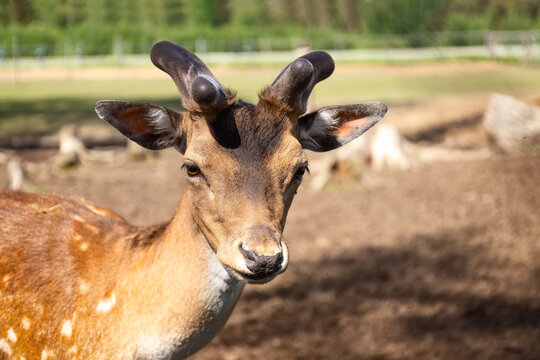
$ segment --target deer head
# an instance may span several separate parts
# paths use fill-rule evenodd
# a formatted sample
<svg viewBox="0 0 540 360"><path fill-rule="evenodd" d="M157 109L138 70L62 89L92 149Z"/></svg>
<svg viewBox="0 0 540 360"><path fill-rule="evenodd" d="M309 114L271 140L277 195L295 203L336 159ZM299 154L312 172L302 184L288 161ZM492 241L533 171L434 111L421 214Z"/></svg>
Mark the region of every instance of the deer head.
<svg viewBox="0 0 540 360"><path fill-rule="evenodd" d="M193 219L220 262L237 278L247 283L266 282L285 270L288 263L288 251L282 235L288 210L308 165L304 149L316 151L328 151L352 141L380 120L388 110L385 104L374 102L352 105L327 107L305 115L308 98L315 84L331 75L334 69L333 59L326 52L313 52L295 60L282 71L272 84L261 91L257 105L235 100L235 93L222 85L200 59L188 50L169 42L159 42L151 50L151 59L156 66L170 75L178 88L185 112L178 112L155 104L112 101L99 101L96 106L96 113L128 138L149 149L157 150L174 147L182 153L187 181L184 191L184 200L190 202Z"/></svg>

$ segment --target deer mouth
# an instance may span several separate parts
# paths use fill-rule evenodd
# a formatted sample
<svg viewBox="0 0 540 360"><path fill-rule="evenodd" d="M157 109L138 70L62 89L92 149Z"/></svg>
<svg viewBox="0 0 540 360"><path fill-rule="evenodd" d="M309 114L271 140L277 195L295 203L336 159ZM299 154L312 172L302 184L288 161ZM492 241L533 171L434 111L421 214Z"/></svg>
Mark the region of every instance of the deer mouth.
<svg viewBox="0 0 540 360"><path fill-rule="evenodd" d="M274 279L277 275L277 273L269 276L265 276L259 275L254 274L254 275L242 273L238 273L238 275L243 282L251 284L262 284L267 283Z"/></svg>
<svg viewBox="0 0 540 360"><path fill-rule="evenodd" d="M203 237L216 256L218 261L222 264L232 277L245 283L256 284L260 284L267 283L286 270L288 266L288 249L286 245L283 241L279 241L279 252L271 255L260 255L255 252L245 248L240 244L236 246L228 247L220 249L215 249L210 242L204 233L202 233Z"/></svg>
<svg viewBox="0 0 540 360"><path fill-rule="evenodd" d="M288 268L288 250L286 244L281 244L282 252L277 256L254 256L250 252L240 249L239 253L235 258L234 265L224 261L220 261L229 272L236 278L244 283L255 284L261 284L269 282Z"/></svg>
<svg viewBox="0 0 540 360"><path fill-rule="evenodd" d="M274 279L278 275L285 271L286 265L281 269L273 273L269 274L246 273L246 272L239 271L229 266L225 265L226 268L230 270L237 279L245 283L252 284L262 284L267 283Z"/></svg>

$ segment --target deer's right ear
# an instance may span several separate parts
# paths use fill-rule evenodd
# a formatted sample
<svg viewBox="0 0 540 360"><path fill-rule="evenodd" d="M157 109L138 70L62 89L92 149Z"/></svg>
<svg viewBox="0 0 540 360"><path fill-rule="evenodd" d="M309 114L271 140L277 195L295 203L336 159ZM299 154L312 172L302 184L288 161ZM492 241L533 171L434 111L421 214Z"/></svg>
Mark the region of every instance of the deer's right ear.
<svg viewBox="0 0 540 360"><path fill-rule="evenodd" d="M299 141L304 149L320 152L332 150L346 144L355 139L383 118L386 113L388 108L386 104L379 102L368 102L353 105L329 106L308 114L301 116L298 120L300 131Z"/></svg>
<svg viewBox="0 0 540 360"><path fill-rule="evenodd" d="M162 106L146 103L113 101L111 100L98 101L95 107L96 112L100 118L106 121L118 130L129 139L148 149L155 150L159 150L174 146L182 152L185 147L184 131L182 131L182 124L183 114L174 111Z"/></svg>

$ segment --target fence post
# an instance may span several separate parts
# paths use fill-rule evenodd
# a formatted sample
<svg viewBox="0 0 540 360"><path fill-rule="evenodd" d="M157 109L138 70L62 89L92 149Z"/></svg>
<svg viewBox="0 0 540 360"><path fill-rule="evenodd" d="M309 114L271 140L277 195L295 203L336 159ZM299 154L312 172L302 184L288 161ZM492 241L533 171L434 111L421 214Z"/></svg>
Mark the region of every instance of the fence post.
<svg viewBox="0 0 540 360"><path fill-rule="evenodd" d="M195 43L195 52L198 53L203 53L207 52L207 42L205 38L198 38Z"/></svg>
<svg viewBox="0 0 540 360"><path fill-rule="evenodd" d="M41 67L43 66L46 53L45 46L43 45L38 44L37 48L35 49L34 54L38 62L39 67Z"/></svg>
<svg viewBox="0 0 540 360"><path fill-rule="evenodd" d="M114 38L113 47L113 52L116 66L120 68L123 64L123 53L124 51L123 46L123 42L121 37L116 37Z"/></svg>
<svg viewBox="0 0 540 360"><path fill-rule="evenodd" d="M0 67L3 67L7 53L6 48L5 50L4 46L1 46L0 49Z"/></svg>
<svg viewBox="0 0 540 360"><path fill-rule="evenodd" d="M342 50L346 48L346 46L344 40L342 36L338 36L334 38L334 49L338 50Z"/></svg>
<svg viewBox="0 0 540 360"><path fill-rule="evenodd" d="M290 46L290 50L292 51L301 45L302 45L303 42L301 38L295 37L290 37L289 40Z"/></svg>
<svg viewBox="0 0 540 360"><path fill-rule="evenodd" d="M14 82L17 83L18 81L18 58L20 55L20 46L19 41L17 36L13 36L12 39L12 60L13 68Z"/></svg>
<svg viewBox="0 0 540 360"><path fill-rule="evenodd" d="M258 39L259 47L259 51L264 52L270 52L271 50L271 42L269 38L265 37L261 37Z"/></svg>
<svg viewBox="0 0 540 360"><path fill-rule="evenodd" d="M491 60L496 60L496 41L495 34L491 31L489 31L487 35L487 41L488 53Z"/></svg>
<svg viewBox="0 0 540 360"><path fill-rule="evenodd" d="M75 50L76 60L76 66L77 68L81 66L83 62L84 58L83 59L84 53L84 43L78 42L77 42Z"/></svg>
<svg viewBox="0 0 540 360"><path fill-rule="evenodd" d="M64 42L64 58L66 67L70 67L70 59L72 52L71 43L70 41L66 39Z"/></svg>
<svg viewBox="0 0 540 360"><path fill-rule="evenodd" d="M533 41L533 35L529 32L526 32L522 33L522 42L524 49L524 61L525 65L530 65L531 63L531 49Z"/></svg>

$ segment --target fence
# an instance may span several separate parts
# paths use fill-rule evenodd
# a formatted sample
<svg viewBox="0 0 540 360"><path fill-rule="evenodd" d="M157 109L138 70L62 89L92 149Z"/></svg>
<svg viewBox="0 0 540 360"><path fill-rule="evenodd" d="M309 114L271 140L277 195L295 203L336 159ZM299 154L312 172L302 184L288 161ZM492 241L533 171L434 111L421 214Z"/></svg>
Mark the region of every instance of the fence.
<svg viewBox="0 0 540 360"><path fill-rule="evenodd" d="M329 37L305 38L292 37L282 38L240 38L216 40L199 39L182 41L183 46L200 54L210 63L237 63L284 62L290 59L290 51L303 46L319 49L329 50L343 61L408 61L453 58L483 58L495 60L508 59L516 59L529 64L540 62L540 30L518 31L483 31L426 33L420 33L404 35L357 35L351 34ZM62 44L32 44L20 43L17 38L13 38L10 44L0 44L0 67L12 65L23 66L77 66L114 65L118 66L148 63L147 56L153 43L123 41L120 37L108 43L73 43L67 40Z"/></svg>

